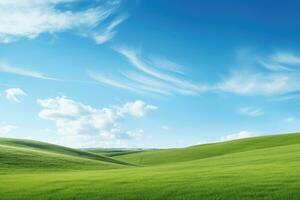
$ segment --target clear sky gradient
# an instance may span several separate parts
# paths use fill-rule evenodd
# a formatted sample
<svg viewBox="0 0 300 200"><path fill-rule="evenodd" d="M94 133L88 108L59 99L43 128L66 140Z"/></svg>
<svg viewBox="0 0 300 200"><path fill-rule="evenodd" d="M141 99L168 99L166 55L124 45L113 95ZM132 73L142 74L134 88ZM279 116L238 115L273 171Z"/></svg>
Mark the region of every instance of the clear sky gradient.
<svg viewBox="0 0 300 200"><path fill-rule="evenodd" d="M0 7L0 137L27 138L76 147L177 147L270 134L300 131L299 97L300 85L300 1L283 1L253 0L249 1L219 0L200 1L192 0L150 0L116 0L104 1L66 0L20 1L2 0Z"/></svg>

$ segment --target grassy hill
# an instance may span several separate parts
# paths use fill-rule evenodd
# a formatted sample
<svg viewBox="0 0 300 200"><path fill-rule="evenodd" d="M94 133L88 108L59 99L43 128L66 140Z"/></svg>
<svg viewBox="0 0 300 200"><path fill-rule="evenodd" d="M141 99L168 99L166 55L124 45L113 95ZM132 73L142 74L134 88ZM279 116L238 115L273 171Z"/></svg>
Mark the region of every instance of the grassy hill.
<svg viewBox="0 0 300 200"><path fill-rule="evenodd" d="M114 157L115 158L134 163L141 165L150 165L167 164L171 163L188 161L206 158L241 152L261 149L265 148L269 148L279 146L283 146L295 144L300 144L300 136L298 133L294 134L288 134L256 137L244 139L225 142L209 144L193 146L185 148L170 149L162 150L158 150L138 152L134 154L130 154L122 155Z"/></svg>
<svg viewBox="0 0 300 200"><path fill-rule="evenodd" d="M88 163L79 170L75 171L64 168L64 170L48 170L46 167L44 171L25 171L21 173L7 173L0 174L0 189L1 199L113 199L173 199L177 200L188 199L222 200L265 199L300 199L300 134L287 134L238 140L229 142L205 145L200 145L181 149L157 150L134 153L115 157L138 164L140 163L144 166L111 168L104 170L91 168ZM17 156L11 166L23 166L24 159ZM6 148L6 153L15 151L16 147ZM96 162L105 162L84 158L80 159ZM0 155L1 160L7 155L5 153ZM36 151L30 147L23 147L31 151ZM77 157L68 155L70 157ZM113 165L120 165L111 163Z"/></svg>
<svg viewBox="0 0 300 200"><path fill-rule="evenodd" d="M130 164L125 162L110 158L105 156L99 155L84 151L74 149L51 144L40 142L28 140L24 140L4 138L0 138L0 172L4 172L4 168L5 169L10 171L14 169L25 170L51 169L55 170L72 169L88 169L94 169L119 168Z"/></svg>
<svg viewBox="0 0 300 200"><path fill-rule="evenodd" d="M90 149L83 149L86 151L93 153L110 157L112 157L124 155L135 153L142 152L145 150L141 149L136 149L116 148L92 148Z"/></svg>

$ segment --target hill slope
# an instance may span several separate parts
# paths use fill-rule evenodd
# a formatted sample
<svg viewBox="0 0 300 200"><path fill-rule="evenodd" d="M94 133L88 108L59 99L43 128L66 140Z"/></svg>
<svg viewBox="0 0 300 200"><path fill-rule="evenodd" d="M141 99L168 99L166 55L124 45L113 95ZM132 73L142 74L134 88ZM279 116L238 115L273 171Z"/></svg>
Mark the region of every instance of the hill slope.
<svg viewBox="0 0 300 200"><path fill-rule="evenodd" d="M119 148L121 149L115 148L93 148L91 149L83 149L86 151L93 153L110 157L118 156L141 152L144 150L142 149L125 149Z"/></svg>
<svg viewBox="0 0 300 200"><path fill-rule="evenodd" d="M39 172L35 172L20 174L10 174L2 175L0 179L0 194L4 194L2 199L92 199L108 199L112 200L125 199L148 199L177 200L186 199L225 200L229 199L234 200L258 200L277 200L284 199L295 200L299 199L300 193L299 189L300 185L300 144L288 144L284 145L271 145L267 148L261 148L215 156L183 162L179 162L167 164L146 167L104 170L84 170L75 172L69 171L43 173Z"/></svg>
<svg viewBox="0 0 300 200"><path fill-rule="evenodd" d="M280 146L295 144L300 144L300 133L293 133L291 134L275 135L250 138L231 141L211 144L199 145L186 148L160 150L146 151L132 154L122 155L114 157L121 160L142 165L150 165L167 164L195 160L234 153L254 150L273 147Z"/></svg>
<svg viewBox="0 0 300 200"><path fill-rule="evenodd" d="M0 170L9 169L53 169L57 170L64 169L75 169L90 168L94 169L107 168L119 168L125 165L129 165L128 163L124 162L104 156L70 148L60 146L46 143L28 140L13 139L5 138L0 138Z"/></svg>
<svg viewBox="0 0 300 200"><path fill-rule="evenodd" d="M117 200L121 199L178 200L188 199L193 200L203 199L208 200L253 200L279 200L283 199L298 200L300 196L300 134L289 134L245 139L222 143L196 146L182 149L159 150L130 154L119 157L131 157L132 161L138 160L137 154L145 155L144 167L123 167L119 169L93 170L93 163L83 162L87 165L76 171L66 168L56 171L51 168L36 171L32 170L19 173L9 172L0 174L0 189L1 199L7 200L16 199L76 199L81 200L86 199L90 200L103 199ZM20 147L9 147L13 149L7 149L7 153L12 152ZM18 158L15 165L20 165L23 161ZM91 160L83 157L84 161Z"/></svg>

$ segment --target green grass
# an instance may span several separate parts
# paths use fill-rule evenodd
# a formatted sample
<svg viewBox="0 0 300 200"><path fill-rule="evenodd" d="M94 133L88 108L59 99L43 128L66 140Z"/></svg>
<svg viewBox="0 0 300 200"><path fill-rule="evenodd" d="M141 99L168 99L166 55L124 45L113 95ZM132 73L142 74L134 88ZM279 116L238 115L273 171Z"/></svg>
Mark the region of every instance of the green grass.
<svg viewBox="0 0 300 200"><path fill-rule="evenodd" d="M91 149L84 149L87 151L93 153L110 157L112 157L124 155L136 153L145 151L142 149L130 149L108 148L93 148Z"/></svg>
<svg viewBox="0 0 300 200"><path fill-rule="evenodd" d="M0 173L9 172L13 170L17 170L21 171L28 170L54 170L77 169L96 169L119 168L129 165L128 163L114 159L108 157L70 148L35 141L27 140L10 139L6 138L0 138Z"/></svg>
<svg viewBox="0 0 300 200"><path fill-rule="evenodd" d="M184 148L171 149L146 151L133 154L119 156L114 157L128 162L136 163L142 165L154 165L181 162L212 157L217 156L240 152L247 151L255 150L265 148L295 144L300 144L300 136L297 132L297 134L288 134L267 136L257 137L226 142L200 145Z"/></svg>
<svg viewBox="0 0 300 200"><path fill-rule="evenodd" d="M26 159L21 160L17 159L10 169L3 168L1 161L0 171L4 169L5 173L0 174L0 199L107 199L179 199L229 200L256 199L296 199L300 199L300 134L280 135L247 139L215 144L203 145L180 149L148 151L124 155L117 157L126 161L140 163L144 166L130 167L107 162L111 165L115 165L119 168L102 167L96 168L91 164L81 165L78 170L64 167L59 170L60 166L56 166L57 170L43 166L38 168L43 170L34 170L36 163L31 164L32 171L18 172L17 164L22 166ZM85 161L106 163L104 161L99 161L88 158L79 158ZM11 147L12 149L7 148L7 152L14 151L16 147ZM0 154L0 158L5 157L5 154ZM72 158L77 156L65 155Z"/></svg>

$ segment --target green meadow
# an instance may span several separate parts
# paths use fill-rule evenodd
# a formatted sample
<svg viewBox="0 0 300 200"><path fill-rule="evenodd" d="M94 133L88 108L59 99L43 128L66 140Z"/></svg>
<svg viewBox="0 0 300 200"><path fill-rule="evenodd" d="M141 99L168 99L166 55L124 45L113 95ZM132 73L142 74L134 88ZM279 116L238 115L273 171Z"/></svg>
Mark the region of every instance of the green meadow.
<svg viewBox="0 0 300 200"><path fill-rule="evenodd" d="M4 138L0 139L0 199L54 199L86 199L90 200L97 199L179 199L211 200L272 199L299 199L300 195L300 133L258 137L219 143L200 145L184 148L160 150L125 149L94 149L78 150L40 142L26 140L8 139Z"/></svg>

